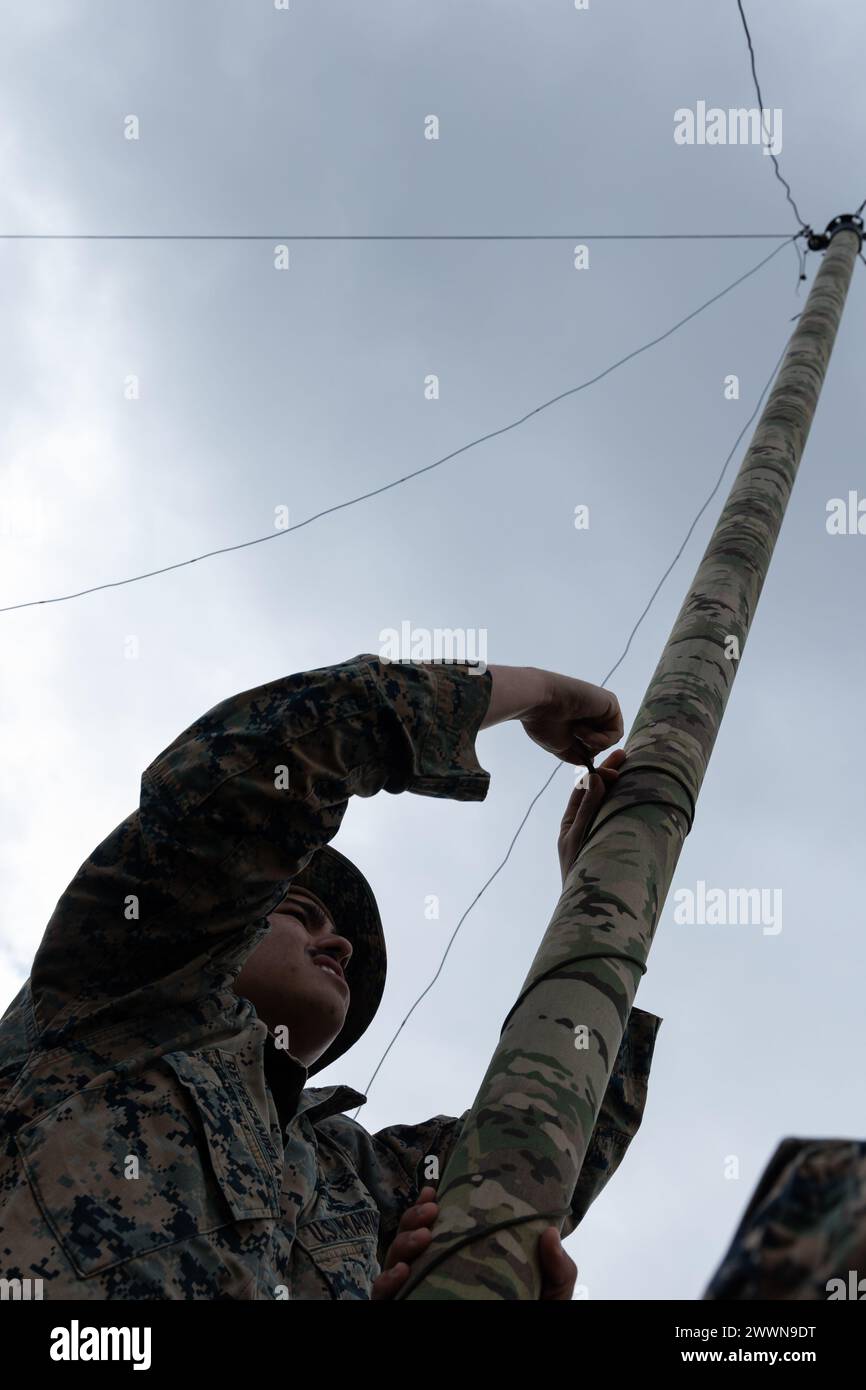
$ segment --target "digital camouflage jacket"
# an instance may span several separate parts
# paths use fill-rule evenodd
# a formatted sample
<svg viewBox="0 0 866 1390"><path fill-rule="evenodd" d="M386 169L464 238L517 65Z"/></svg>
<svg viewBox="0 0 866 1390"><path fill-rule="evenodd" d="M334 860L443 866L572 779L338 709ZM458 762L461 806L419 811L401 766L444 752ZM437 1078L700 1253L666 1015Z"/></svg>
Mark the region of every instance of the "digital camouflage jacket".
<svg viewBox="0 0 866 1390"><path fill-rule="evenodd" d="M727 1252L703 1297L709 1300L866 1300L866 1141L859 1139L804 1139L789 1137L780 1142L761 1176Z"/></svg>
<svg viewBox="0 0 866 1390"><path fill-rule="evenodd" d="M459 665L386 664L361 655L337 666L289 676L221 702L176 739L143 773L139 806L94 850L57 903L27 981L0 1023L0 1279L41 1280L44 1299L367 1299L403 1211L416 1199L430 1156L443 1168L463 1118L443 1116L370 1134L343 1113L365 1099L345 1086L306 1087L307 1071L288 1051L280 1051L250 1003L235 994L231 984L293 878L337 831L350 796L406 791L461 800L484 799L490 779L474 755L475 737L490 700L491 679ZM658 1019L634 1009L573 1198L570 1232L617 1166L640 1123ZM276 788L275 767L289 768L289 789Z"/></svg>

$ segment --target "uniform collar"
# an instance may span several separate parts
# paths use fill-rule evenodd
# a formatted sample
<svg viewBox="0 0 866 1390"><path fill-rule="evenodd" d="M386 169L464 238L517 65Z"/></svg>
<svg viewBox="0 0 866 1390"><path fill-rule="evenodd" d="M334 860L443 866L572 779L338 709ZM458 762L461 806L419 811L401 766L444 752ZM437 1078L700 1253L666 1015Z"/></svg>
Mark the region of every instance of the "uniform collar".
<svg viewBox="0 0 866 1390"><path fill-rule="evenodd" d="M333 1115L338 1114L366 1102L366 1096L347 1086L336 1085L331 1087L313 1088L305 1088L299 1099L296 1114L305 1113L309 1119L321 1120Z"/></svg>
<svg viewBox="0 0 866 1390"><path fill-rule="evenodd" d="M323 1119L366 1102L366 1096L349 1087L341 1085L306 1088L308 1070L296 1057L283 1048L277 1048L272 1034L268 1032L264 1049L264 1068L267 1081L271 1089L283 1128L293 1119L304 1113L311 1120Z"/></svg>

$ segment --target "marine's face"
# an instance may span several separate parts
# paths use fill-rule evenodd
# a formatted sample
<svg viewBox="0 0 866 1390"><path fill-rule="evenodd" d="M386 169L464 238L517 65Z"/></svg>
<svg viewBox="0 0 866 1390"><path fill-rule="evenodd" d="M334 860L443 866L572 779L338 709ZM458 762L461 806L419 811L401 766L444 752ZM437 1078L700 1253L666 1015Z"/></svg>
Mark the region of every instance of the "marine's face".
<svg viewBox="0 0 866 1390"><path fill-rule="evenodd" d="M288 1029L288 1050L308 1067L318 1059L341 1031L348 1011L350 995L344 972L353 951L350 943L336 932L335 924L324 903L308 890L293 887L268 918L271 930L248 957L235 983L236 992L251 1000L260 1016L273 1033L281 1024Z"/></svg>

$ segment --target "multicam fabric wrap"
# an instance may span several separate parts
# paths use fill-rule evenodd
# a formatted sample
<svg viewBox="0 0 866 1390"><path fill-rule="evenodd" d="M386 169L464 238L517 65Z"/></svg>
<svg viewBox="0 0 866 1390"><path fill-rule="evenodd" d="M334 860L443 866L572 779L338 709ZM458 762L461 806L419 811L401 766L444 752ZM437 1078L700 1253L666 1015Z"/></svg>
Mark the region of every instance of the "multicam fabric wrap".
<svg viewBox="0 0 866 1390"><path fill-rule="evenodd" d="M398 1297L432 1300L534 1300L541 1284L534 1252L543 1222L568 1206L588 1149L654 936L743 652L811 424L858 252L859 235L846 229L833 235L750 445L645 694L626 744L626 761L568 875L559 903L500 1039L442 1181L440 1212L433 1238Z"/></svg>
<svg viewBox="0 0 866 1390"><path fill-rule="evenodd" d="M266 917L337 832L350 796L406 791L461 800L483 799L490 780L475 756L475 737L489 703L491 678L459 665L388 664L364 654L334 667L293 675L225 700L193 724L156 759L143 775L139 806L92 852L56 905L27 981L0 1023L0 1276L12 1297L25 1280L41 1280L44 1299L366 1299L400 1219L427 1180L431 1156L444 1168L464 1118L443 1116L370 1134L342 1113L365 1099L346 1086L307 1087L307 1069L283 1049L231 985L246 957L267 930ZM611 1081L574 1199L575 1222L618 1164L641 1115L646 1079L629 1069ZM334 908L338 926L356 945L347 978L360 1007L350 1032L363 1031L381 992L384 957L376 954L376 907L341 921L341 899Z"/></svg>

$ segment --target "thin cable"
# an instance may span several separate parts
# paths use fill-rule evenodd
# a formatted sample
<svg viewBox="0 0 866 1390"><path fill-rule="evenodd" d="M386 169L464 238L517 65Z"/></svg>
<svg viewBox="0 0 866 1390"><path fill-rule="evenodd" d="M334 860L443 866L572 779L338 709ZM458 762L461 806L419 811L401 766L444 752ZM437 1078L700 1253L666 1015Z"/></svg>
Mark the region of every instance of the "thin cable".
<svg viewBox="0 0 866 1390"><path fill-rule="evenodd" d="M601 372L576 386L563 391L506 425L476 438L443 456L432 463L379 487L322 510L294 525L248 541L218 548L194 557L133 576L46 599L27 601L0 607L0 613L64 602L108 589L120 587L173 571L212 557L236 551L277 539L303 528L326 516L370 499L437 468L478 445L514 429L542 411L598 382L629 361L666 339L698 315L753 275L777 255L794 237L789 237L753 267L664 332L621 358Z"/></svg>
<svg viewBox="0 0 866 1390"><path fill-rule="evenodd" d="M751 63L751 69L757 94L761 119L762 133L768 135L764 123L764 105L756 70L754 49L751 36L741 0L736 0L745 32L748 45ZM808 226L803 220L796 204L793 198L790 186L781 173L777 158L769 148L769 136L765 147L772 160L777 178L782 184L785 190L787 199L793 210L802 231L809 231Z"/></svg>
<svg viewBox="0 0 866 1390"><path fill-rule="evenodd" d="M632 241L653 240L758 239L785 239L789 233L616 234L587 234L569 233L547 234L392 234L222 234L218 233L186 234L148 234L0 233L0 240L157 241L319 242L464 241L522 241L597 240Z"/></svg>
<svg viewBox="0 0 866 1390"><path fill-rule="evenodd" d="M620 656L601 681L603 688L625 659L635 636L663 585L681 556L696 526L720 487L728 467L745 434L758 414L787 350L788 342L779 356L750 416L745 422L725 460L714 486L694 517L677 551L658 582L649 600L635 623ZM448 942L436 972L404 1017L380 1059L367 1084L366 1091L368 1093L378 1073L404 1027L416 1009L433 987L440 975L452 946L466 918L508 861L515 844L535 805L565 763L559 762L532 799L508 847L506 854L461 916ZM354 1113L355 1118L360 1110L359 1106Z"/></svg>

